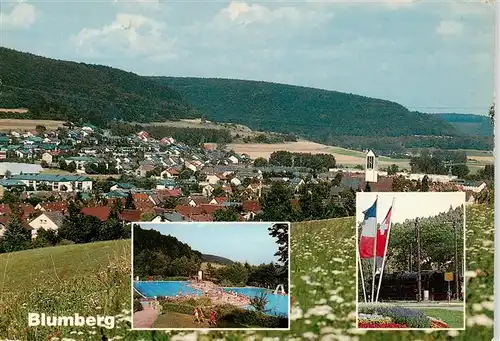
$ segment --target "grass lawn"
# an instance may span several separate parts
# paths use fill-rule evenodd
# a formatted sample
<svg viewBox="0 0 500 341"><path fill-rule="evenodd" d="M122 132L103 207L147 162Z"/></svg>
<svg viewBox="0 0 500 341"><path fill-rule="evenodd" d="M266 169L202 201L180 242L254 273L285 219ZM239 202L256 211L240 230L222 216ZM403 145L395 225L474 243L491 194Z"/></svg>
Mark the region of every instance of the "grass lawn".
<svg viewBox="0 0 500 341"><path fill-rule="evenodd" d="M440 309L420 309L423 311L429 316L440 320L448 324L450 328L464 328L463 311L454 310Z"/></svg>
<svg viewBox="0 0 500 341"><path fill-rule="evenodd" d="M118 325L122 328L104 332L109 337L120 335L122 340L209 340L218 339L236 341L274 337L280 340L306 340L383 341L415 340L428 341L450 340L463 341L490 341L493 337L492 321L493 315L493 206L473 205L466 209L467 221L467 270L480 270L480 275L473 277L476 272L468 271L466 307L467 325L465 331L459 331L452 339L448 331L422 332L418 331L400 331L391 333L372 331L356 331L355 240L354 218L344 218L293 224L291 234L291 293L294 298L291 314L291 331L269 331L187 332L147 332L129 331L125 321ZM99 243L103 247L90 251L87 245L64 247L67 252L60 252L54 247L51 251L41 250L29 251L0 256L0 269L4 287L0 300L0 335L4 338L27 340L46 340L50 329L37 328L36 335L26 329L28 312L49 312L58 311L63 314L73 314L77 312L83 315L95 314L99 312L120 315L123 308L130 310L129 241L109 243ZM83 335L70 334L70 328L63 328L63 337L79 340L102 340L98 335L90 334L96 330L79 328ZM11 265L4 272L7 256L10 263L20 267L28 266L28 270L16 269ZM51 253L60 280L51 274ZM39 262L40 269L28 265L29 262ZM13 278L22 275L26 282ZM90 266L94 260L99 266ZM78 250L87 246L87 251ZM86 252L88 261L84 261Z"/></svg>
<svg viewBox="0 0 500 341"><path fill-rule="evenodd" d="M54 327L27 327L29 313L44 313L50 316L72 316L77 313L83 316L94 316L100 314L117 316L117 326L128 327L127 320L130 320L130 239L121 241L103 242L90 244L70 245L24 251L0 255L0 337L4 338L24 340L47 340L49 335L55 331ZM70 337L72 331L86 331L81 340L101 340L100 335L92 335L97 331L78 327L61 327L62 335ZM120 328L106 332L111 336L120 333Z"/></svg>
<svg viewBox="0 0 500 341"><path fill-rule="evenodd" d="M168 311L161 315L159 315L157 319L153 325L153 328L210 328L208 321L208 317L205 318L204 322L200 323L194 322L193 315L183 314L181 313ZM248 328L247 326L230 323L220 320L217 321L218 325L214 328Z"/></svg>

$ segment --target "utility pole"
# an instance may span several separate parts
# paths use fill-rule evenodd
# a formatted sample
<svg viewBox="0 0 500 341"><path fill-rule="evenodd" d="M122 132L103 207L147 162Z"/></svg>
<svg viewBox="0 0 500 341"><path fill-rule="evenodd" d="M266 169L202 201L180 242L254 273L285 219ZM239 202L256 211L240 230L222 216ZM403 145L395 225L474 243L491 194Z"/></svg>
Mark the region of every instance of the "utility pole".
<svg viewBox="0 0 500 341"><path fill-rule="evenodd" d="M458 252L457 233L457 226L456 221L453 221L454 235L455 256L455 271L456 295L457 301L459 298L459 280L460 276L459 275L458 256Z"/></svg>
<svg viewBox="0 0 500 341"><path fill-rule="evenodd" d="M421 283L421 261L420 256L421 258L420 251L420 230L418 218L416 218L415 223L416 234L417 242L417 276L418 288L417 301L420 302L421 300L421 290L422 292Z"/></svg>

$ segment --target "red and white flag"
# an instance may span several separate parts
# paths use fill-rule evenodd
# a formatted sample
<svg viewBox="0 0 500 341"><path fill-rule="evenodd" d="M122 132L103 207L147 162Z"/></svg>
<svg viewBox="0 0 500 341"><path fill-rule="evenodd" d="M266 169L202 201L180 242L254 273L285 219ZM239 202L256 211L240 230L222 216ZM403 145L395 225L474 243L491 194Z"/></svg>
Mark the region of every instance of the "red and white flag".
<svg viewBox="0 0 500 341"><path fill-rule="evenodd" d="M384 220L383 221L379 226L377 232L377 237L376 244L377 242L376 252L376 256L379 257L385 257L386 253L387 239L388 238L391 225L391 220L392 206L391 206L388 211Z"/></svg>
<svg viewBox="0 0 500 341"><path fill-rule="evenodd" d="M391 222L392 205L388 211L385 218L381 224L377 224L376 217L376 213L377 201L375 201L373 205L364 212L364 218L359 245L360 258L365 259L370 258L374 258L374 248L375 246L376 258L384 258L386 251L386 244L389 233Z"/></svg>

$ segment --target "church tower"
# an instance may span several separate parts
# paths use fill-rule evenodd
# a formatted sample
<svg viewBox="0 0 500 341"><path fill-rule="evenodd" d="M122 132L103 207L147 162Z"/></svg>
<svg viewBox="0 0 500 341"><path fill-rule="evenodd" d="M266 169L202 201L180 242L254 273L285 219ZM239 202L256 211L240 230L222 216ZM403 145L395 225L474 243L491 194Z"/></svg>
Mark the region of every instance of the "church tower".
<svg viewBox="0 0 500 341"><path fill-rule="evenodd" d="M365 182L372 182L376 183L378 180L378 174L377 155L371 150L370 149L366 155L365 174Z"/></svg>

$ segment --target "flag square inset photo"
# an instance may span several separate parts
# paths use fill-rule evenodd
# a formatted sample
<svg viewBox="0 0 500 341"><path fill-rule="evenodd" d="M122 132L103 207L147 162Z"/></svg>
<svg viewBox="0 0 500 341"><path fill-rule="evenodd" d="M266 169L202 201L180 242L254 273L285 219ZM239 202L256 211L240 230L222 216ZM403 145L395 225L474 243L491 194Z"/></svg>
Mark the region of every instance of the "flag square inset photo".
<svg viewBox="0 0 500 341"><path fill-rule="evenodd" d="M357 328L362 329L465 329L465 285L464 281L465 247L465 192L359 192L356 197L357 249Z"/></svg>

